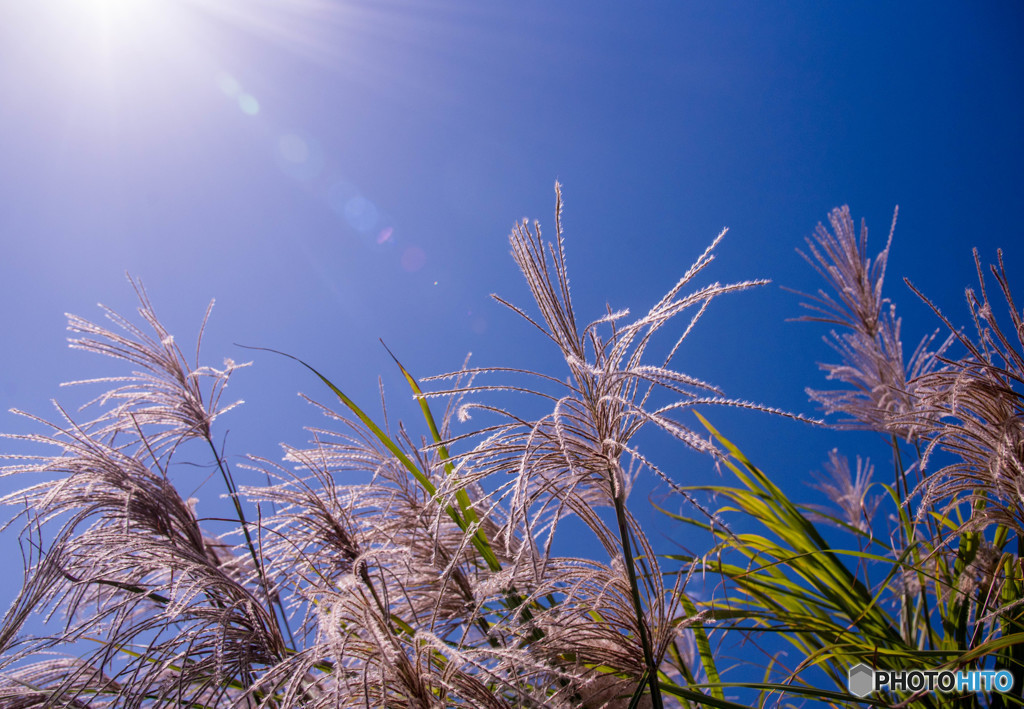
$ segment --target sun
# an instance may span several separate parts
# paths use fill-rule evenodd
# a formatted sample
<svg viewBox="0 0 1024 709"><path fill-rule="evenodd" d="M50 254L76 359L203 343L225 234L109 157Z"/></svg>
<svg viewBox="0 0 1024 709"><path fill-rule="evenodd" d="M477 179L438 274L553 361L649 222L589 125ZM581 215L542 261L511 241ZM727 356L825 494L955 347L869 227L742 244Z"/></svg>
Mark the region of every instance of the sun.
<svg viewBox="0 0 1024 709"><path fill-rule="evenodd" d="M136 32L153 29L153 24L163 9L164 2L160 0L72 0L80 5L83 12L91 16L94 23L104 32Z"/></svg>

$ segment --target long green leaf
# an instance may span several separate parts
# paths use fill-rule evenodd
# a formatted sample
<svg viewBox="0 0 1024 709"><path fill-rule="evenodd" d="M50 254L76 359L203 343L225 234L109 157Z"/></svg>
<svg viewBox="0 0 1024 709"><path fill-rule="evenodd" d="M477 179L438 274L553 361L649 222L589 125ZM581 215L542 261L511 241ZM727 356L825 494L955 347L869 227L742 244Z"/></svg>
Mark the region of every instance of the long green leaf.
<svg viewBox="0 0 1024 709"><path fill-rule="evenodd" d="M416 379L381 340L382 345L397 365L408 383L418 403L440 457L443 462L446 475L454 474L454 467L450 461L450 456L425 396ZM474 543L483 556L491 571L501 571L501 566L483 530L478 527L474 533ZM480 522L466 490L460 487L455 494L462 515L468 525L476 525ZM487 550L486 554L483 549Z"/></svg>
<svg viewBox="0 0 1024 709"><path fill-rule="evenodd" d="M259 347L246 347L250 349L261 350L284 356L297 362L315 374L337 397L396 458L410 473L425 492L433 498L437 497L437 489L424 472L405 454L394 440L389 436L352 400L332 382L315 368L299 358L292 355L269 348ZM500 570L500 565L488 543L481 537L473 536L472 542L492 570ZM445 510L461 529L466 530L469 526L454 506L446 505Z"/></svg>

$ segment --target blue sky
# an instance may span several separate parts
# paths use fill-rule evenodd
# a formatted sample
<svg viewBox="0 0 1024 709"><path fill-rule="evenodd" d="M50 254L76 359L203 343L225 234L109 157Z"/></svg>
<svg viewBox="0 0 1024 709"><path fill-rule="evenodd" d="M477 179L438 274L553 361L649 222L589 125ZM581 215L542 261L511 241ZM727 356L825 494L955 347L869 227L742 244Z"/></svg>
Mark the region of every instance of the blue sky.
<svg viewBox="0 0 1024 709"><path fill-rule="evenodd" d="M546 342L488 296L493 292L528 306L528 293L508 253L507 234L518 217L538 218L552 235L553 181L563 182L570 273L581 319L600 316L606 303L639 311L658 299L723 227L731 228L708 279L772 278L773 285L717 302L676 361L679 368L721 386L732 396L814 414L803 387L823 385L815 363L830 357L817 326L785 321L800 314L797 297L778 286L815 291L816 277L795 252L832 207L847 203L872 229L872 251L882 248L895 204L901 208L887 281L910 345L939 324L900 281L907 275L956 321L968 324L962 289L974 284L972 246L989 262L1002 246L1013 282L1024 270L1017 210L1024 192L1024 10L1019 3L649 2L354 2L334 0L39 0L0 3L0 405L50 415L50 397L81 402L86 394L58 389L59 382L111 373L109 365L65 348L64 311L96 319L98 301L126 313L135 307L124 273L142 278L160 315L182 341L191 341L208 300L217 298L206 341L207 361L254 360L228 390L248 403L225 419L229 453L277 456L277 441L303 442L302 426L320 422L294 392L322 393L306 372L287 361L234 348L238 342L286 350L318 366L361 402L375 403L378 374L399 411L406 395L379 337L419 376L456 369L471 350L475 365L558 367ZM885 458L874 437L830 433L757 414L704 412L751 456L797 489L832 447ZM712 466L699 458L680 457L674 473L682 483L708 481ZM34 431L28 422L3 412L0 430ZM11 539L0 541L0 554L18 554ZM0 585L0 602L14 593Z"/></svg>

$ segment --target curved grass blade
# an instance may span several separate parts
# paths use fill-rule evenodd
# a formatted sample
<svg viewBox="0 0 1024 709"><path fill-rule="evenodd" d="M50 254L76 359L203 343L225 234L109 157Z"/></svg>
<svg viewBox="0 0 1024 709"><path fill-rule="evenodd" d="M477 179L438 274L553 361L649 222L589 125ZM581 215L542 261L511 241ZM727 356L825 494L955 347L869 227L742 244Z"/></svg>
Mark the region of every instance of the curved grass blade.
<svg viewBox="0 0 1024 709"><path fill-rule="evenodd" d="M437 496L437 488L430 480L398 445L393 439L389 436L351 399L322 373L296 356L270 348L237 345L249 349L266 351L284 356L297 362L315 374L362 423L396 458L410 473L425 492L433 498ZM482 536L473 535L472 542L493 572L500 570L501 566L490 546ZM464 532L470 525L453 505L446 505L444 509Z"/></svg>
<svg viewBox="0 0 1024 709"><path fill-rule="evenodd" d="M450 461L450 456L428 403L416 379L402 364L381 339L381 344L392 358L402 373L410 387L418 403L439 455L444 464L445 475L450 475L454 473L454 467ZM478 527L474 533L474 543L481 552L491 571L499 571L501 566L497 559L483 530ZM462 515L468 525L475 525L479 524L479 519L472 505L467 491L463 488L459 488L456 493L456 498ZM484 554L483 548L489 550L490 554Z"/></svg>

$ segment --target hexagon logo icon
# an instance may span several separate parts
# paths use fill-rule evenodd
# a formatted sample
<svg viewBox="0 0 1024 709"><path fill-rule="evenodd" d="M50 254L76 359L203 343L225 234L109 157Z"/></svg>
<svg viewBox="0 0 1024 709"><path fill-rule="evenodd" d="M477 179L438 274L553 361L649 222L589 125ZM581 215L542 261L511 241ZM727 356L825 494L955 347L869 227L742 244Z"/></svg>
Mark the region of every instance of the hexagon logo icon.
<svg viewBox="0 0 1024 709"><path fill-rule="evenodd" d="M873 691L874 687L874 670L869 666L862 664L858 664L849 670L848 685L850 693L858 697L865 697Z"/></svg>

